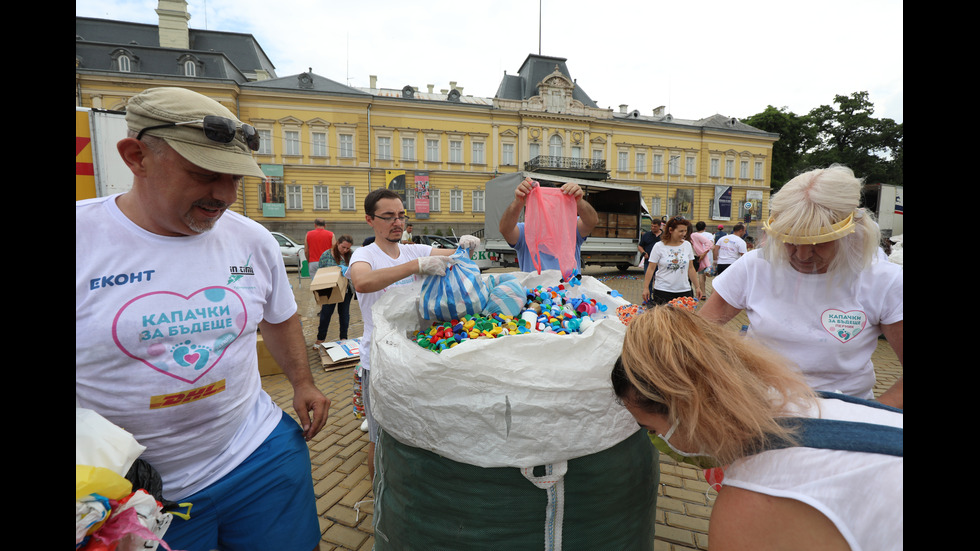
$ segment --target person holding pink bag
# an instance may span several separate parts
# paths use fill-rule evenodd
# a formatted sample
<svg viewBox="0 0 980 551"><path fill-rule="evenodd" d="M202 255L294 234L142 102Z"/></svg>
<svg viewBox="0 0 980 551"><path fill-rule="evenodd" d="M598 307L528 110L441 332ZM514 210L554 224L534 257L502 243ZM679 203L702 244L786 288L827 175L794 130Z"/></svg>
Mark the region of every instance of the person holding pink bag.
<svg viewBox="0 0 980 551"><path fill-rule="evenodd" d="M500 232L509 245L515 249L521 271L560 269L565 276L576 268L581 269L580 247L598 222L598 216L594 208L584 198L584 192L578 184L569 182L558 188L544 186L526 177L516 188L514 200L505 210L499 222ZM575 225L570 224L570 213L563 211L562 197L556 197L559 190L566 203L574 200L575 212ZM525 214L525 222L518 221L526 205L528 210ZM550 220L544 220L541 216L547 216ZM553 209L546 206L555 205ZM574 266L569 265L574 260Z"/></svg>

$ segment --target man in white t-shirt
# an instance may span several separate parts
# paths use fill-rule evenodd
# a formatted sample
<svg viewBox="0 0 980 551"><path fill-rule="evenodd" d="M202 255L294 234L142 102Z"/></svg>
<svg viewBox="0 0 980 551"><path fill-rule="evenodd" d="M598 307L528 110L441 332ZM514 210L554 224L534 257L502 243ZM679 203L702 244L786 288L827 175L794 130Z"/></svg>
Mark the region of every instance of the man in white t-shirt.
<svg viewBox="0 0 980 551"><path fill-rule="evenodd" d="M744 224L739 223L734 226L732 234L726 235L719 238L712 250L714 257L717 258L718 269L716 275L720 275L726 268L747 252L747 247L743 237L746 232Z"/></svg>
<svg viewBox="0 0 980 551"><path fill-rule="evenodd" d="M359 369L361 374L362 390L369 433L368 464L370 478L374 479L374 451L378 433L378 426L371 411L370 394L370 373L371 369L370 350L374 325L372 307L390 287L411 284L421 275L435 275L444 276L452 261L450 257L456 250L445 248L436 248L426 245L401 243L407 217L400 196L391 190L380 188L369 193L364 202L365 220L374 230L374 242L355 251L351 258L348 274L356 292L364 324L364 332L361 340ZM459 247L471 248L478 244L478 238L465 234L459 241Z"/></svg>
<svg viewBox="0 0 980 551"><path fill-rule="evenodd" d="M194 505L190 519L175 518L163 538L173 549L315 549L320 537L307 443L325 424L330 402L314 384L293 296L275 238L259 224L227 209L236 200L242 176L264 177L250 153L258 148L258 133L219 103L191 90L167 87L146 89L129 100L125 116L130 135L116 144L119 153L135 176L130 192L76 203L76 407L91 409L132 434L146 448L141 457L161 474L164 500ZM257 332L293 387L293 404L299 424L282 411L262 388L257 361Z"/></svg>

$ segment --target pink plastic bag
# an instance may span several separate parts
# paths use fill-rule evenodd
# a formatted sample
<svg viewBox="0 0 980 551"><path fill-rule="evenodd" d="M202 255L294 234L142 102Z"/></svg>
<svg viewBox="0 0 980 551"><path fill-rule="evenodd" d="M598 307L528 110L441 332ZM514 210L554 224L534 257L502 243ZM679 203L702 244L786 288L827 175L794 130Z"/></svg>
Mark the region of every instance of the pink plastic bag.
<svg viewBox="0 0 980 551"><path fill-rule="evenodd" d="M541 253L548 254L557 258L562 277L569 278L577 265L576 252L577 230L577 212L576 199L569 195L565 195L560 189L535 186L528 194L525 207L525 241L537 272L541 272Z"/></svg>

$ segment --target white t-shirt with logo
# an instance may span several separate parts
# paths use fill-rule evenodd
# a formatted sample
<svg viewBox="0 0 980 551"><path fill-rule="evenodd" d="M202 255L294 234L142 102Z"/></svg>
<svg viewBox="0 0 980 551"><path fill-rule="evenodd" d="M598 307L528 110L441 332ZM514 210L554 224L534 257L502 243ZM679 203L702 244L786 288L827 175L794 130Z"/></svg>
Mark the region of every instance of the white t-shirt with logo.
<svg viewBox="0 0 980 551"><path fill-rule="evenodd" d="M716 243L719 247L718 256L718 263L723 265L732 264L748 251L745 241L740 237L733 234L729 234L718 239Z"/></svg>
<svg viewBox="0 0 980 551"><path fill-rule="evenodd" d="M282 411L262 388L257 366L256 327L261 320L280 324L298 310L274 236L257 223L228 210L210 231L189 237L167 237L148 232L133 223L116 207L116 196L76 202L76 405L94 410L129 432L147 449L142 455L161 475L166 499L178 500L204 488L232 470L264 441L281 419Z"/></svg>
<svg viewBox="0 0 980 551"><path fill-rule="evenodd" d="M367 246L359 248L352 254L350 262L352 268L356 262L365 262L374 270L392 267L416 260L421 257L430 256L433 247L427 245L413 244L398 244L399 256L395 259L385 253L375 242ZM412 275L392 284L381 290L369 293L356 293L364 324L364 330L360 346L360 364L365 369L370 369L370 359L369 355L371 338L373 331L373 316L372 307L390 287L411 284L419 279L419 275Z"/></svg>
<svg viewBox="0 0 980 551"><path fill-rule="evenodd" d="M748 335L759 339L798 365L813 389L837 392L871 400L875 377L871 356L877 346L881 326L903 321L903 271L901 266L877 259L849 285L824 274L802 274L787 266L776 272L758 250L752 250L713 280L714 289L729 305L746 311L750 323Z"/></svg>

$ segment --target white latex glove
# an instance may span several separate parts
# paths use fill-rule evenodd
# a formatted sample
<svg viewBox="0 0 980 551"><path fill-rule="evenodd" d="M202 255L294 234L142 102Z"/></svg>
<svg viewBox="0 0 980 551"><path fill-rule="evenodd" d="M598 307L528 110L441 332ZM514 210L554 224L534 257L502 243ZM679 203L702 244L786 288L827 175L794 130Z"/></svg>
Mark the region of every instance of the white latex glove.
<svg viewBox="0 0 980 551"><path fill-rule="evenodd" d="M432 255L418 258L419 270L419 274L426 275L445 276L447 268L453 261L452 256L440 255Z"/></svg>
<svg viewBox="0 0 980 551"><path fill-rule="evenodd" d="M473 250L480 245L480 239L472 235L464 235L459 238L458 245L461 249L462 248L469 250Z"/></svg>

